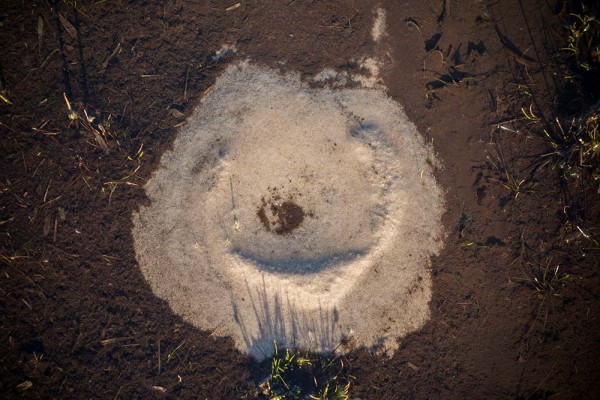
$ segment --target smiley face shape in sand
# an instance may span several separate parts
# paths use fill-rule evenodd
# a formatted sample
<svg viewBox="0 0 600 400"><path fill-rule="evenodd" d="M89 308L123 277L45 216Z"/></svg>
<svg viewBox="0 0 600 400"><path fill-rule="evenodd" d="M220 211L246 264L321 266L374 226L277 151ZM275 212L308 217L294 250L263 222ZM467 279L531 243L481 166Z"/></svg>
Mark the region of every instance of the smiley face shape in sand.
<svg viewBox="0 0 600 400"><path fill-rule="evenodd" d="M152 203L134 214L133 238L140 267L155 294L169 303L173 311L197 327L233 338L238 348L260 359L271 354L274 344L320 352L345 349L338 346L342 341L361 346L378 346L391 351L397 346L396 339L421 327L429 317L430 284L429 259L441 249L443 198L432 172L433 156L400 106L380 89L313 89L293 74L282 75L272 70L245 62L228 67L176 138L173 149L163 156L160 167L144 187Z"/></svg>

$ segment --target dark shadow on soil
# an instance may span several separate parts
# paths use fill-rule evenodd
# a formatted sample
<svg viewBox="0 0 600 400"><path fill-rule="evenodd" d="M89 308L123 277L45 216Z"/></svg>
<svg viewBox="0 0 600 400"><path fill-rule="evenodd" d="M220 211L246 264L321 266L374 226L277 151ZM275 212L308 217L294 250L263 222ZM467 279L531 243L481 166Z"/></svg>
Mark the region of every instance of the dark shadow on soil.
<svg viewBox="0 0 600 400"><path fill-rule="evenodd" d="M246 320L240 315L237 304L232 300L235 321L239 326L243 336L245 344L251 354L258 358L270 357L273 353L275 348L320 348L325 353L330 353L334 351L339 342L340 337L336 327L339 316L336 308L331 312L325 311L320 305L318 310L311 312L300 311L295 304L291 302L289 298L280 292L275 294L267 293L265 285L259 287L251 288L246 282L247 294L252 306L254 313L251 321ZM252 333L248 327L249 323L258 325L259 334Z"/></svg>
<svg viewBox="0 0 600 400"><path fill-rule="evenodd" d="M365 255L363 252L359 252L335 254L320 258L299 260L294 262L291 255L289 260L273 260L275 261L261 259L234 248L232 252L262 270L270 272L304 275L316 274L328 268L333 268L338 265L352 262Z"/></svg>

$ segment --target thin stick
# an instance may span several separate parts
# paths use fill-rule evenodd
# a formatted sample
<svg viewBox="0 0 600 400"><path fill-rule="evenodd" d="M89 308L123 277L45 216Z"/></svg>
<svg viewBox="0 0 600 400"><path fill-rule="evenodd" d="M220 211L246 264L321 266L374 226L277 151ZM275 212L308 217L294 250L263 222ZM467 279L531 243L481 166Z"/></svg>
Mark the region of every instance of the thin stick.
<svg viewBox="0 0 600 400"><path fill-rule="evenodd" d="M189 75L189 65L187 66L186 67L185 82L184 87L184 91L183 98L185 102L187 98L187 94Z"/></svg>
<svg viewBox="0 0 600 400"><path fill-rule="evenodd" d="M158 364L158 375L160 375L161 371L161 342L159 338L158 341L158 348L157 352Z"/></svg>
<svg viewBox="0 0 600 400"><path fill-rule="evenodd" d="M50 179L47 186L43 199L43 203L46 203L47 197L51 183L52 183L52 179Z"/></svg>
<svg viewBox="0 0 600 400"><path fill-rule="evenodd" d="M112 196L116 189L117 185L118 184L111 182L112 183L112 187L110 191L108 202L109 206L111 203Z"/></svg>
<svg viewBox="0 0 600 400"><path fill-rule="evenodd" d="M55 198L44 203L37 208L43 208L49 205L62 198L62 195L60 195Z"/></svg>
<svg viewBox="0 0 600 400"><path fill-rule="evenodd" d="M23 151L21 151L22 158L23 162L24 168L25 173L28 173L28 170L26 161L25 156Z"/></svg>
<svg viewBox="0 0 600 400"><path fill-rule="evenodd" d="M123 387L124 386L120 386L114 398L114 400L117 400Z"/></svg>
<svg viewBox="0 0 600 400"><path fill-rule="evenodd" d="M41 15L38 15L37 29L38 39L38 56L41 62L42 51L42 47L44 30L44 24Z"/></svg>
<svg viewBox="0 0 600 400"><path fill-rule="evenodd" d="M236 230L239 230L239 225L237 217L235 210L236 209L234 195L233 186L231 176L230 179L230 183L231 195L232 207L234 223L234 226Z"/></svg>
<svg viewBox="0 0 600 400"><path fill-rule="evenodd" d="M83 96L84 104L88 105L89 101L89 89L88 85L86 67L85 60L83 52L83 45L81 37L79 12L76 6L74 4L72 7L75 21L76 39L78 51L77 53L78 59L79 68L80 82L83 88Z"/></svg>

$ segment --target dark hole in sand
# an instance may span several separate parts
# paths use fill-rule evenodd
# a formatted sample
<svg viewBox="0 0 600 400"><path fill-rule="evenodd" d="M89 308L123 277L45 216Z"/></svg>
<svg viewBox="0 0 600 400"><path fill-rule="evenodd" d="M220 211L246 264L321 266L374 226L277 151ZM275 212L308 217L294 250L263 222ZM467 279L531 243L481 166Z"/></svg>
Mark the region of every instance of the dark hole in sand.
<svg viewBox="0 0 600 400"><path fill-rule="evenodd" d="M279 235L284 235L288 234L300 226L304 220L305 214L303 209L291 200L282 202L272 201L266 202L263 197L262 205L257 212L257 215L265 228L269 231Z"/></svg>

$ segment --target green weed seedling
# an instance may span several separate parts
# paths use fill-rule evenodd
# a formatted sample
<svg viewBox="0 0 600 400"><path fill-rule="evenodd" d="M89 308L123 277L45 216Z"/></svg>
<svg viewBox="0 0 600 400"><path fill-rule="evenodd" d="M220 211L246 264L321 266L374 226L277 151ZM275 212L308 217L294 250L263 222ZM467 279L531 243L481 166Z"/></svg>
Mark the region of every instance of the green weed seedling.
<svg viewBox="0 0 600 400"><path fill-rule="evenodd" d="M542 162L560 170L562 175L565 180L581 179L584 173L591 174L593 182L599 182L596 178L600 173L599 169L600 153L600 132L599 128L600 116L600 106L582 118L576 118L566 121L562 121L557 116L552 124L544 125L534 111L532 104L528 109L524 108L521 110L526 120L532 124L535 132L548 143L552 150L542 156ZM600 195L600 183L597 183L597 191Z"/></svg>
<svg viewBox="0 0 600 400"><path fill-rule="evenodd" d="M571 14L573 21L567 28L567 45L562 50L568 53L573 59L575 63L575 68L587 72L592 71L595 65L600 64L600 22L594 16L586 15ZM565 79L570 80L575 78L574 74L566 74Z"/></svg>
<svg viewBox="0 0 600 400"><path fill-rule="evenodd" d="M501 184L501 186L508 190L512 199L516 201L522 193L534 193L532 186L527 179L518 179L512 168L508 165L501 148L495 144L494 147L496 151L496 155L488 155L486 163L491 170L495 171L499 174L499 178L490 178L490 180L495 181Z"/></svg>
<svg viewBox="0 0 600 400"><path fill-rule="evenodd" d="M275 351L271 363L270 375L259 385L264 395L271 400L298 400L303 399L326 400L349 400L349 394L351 377L342 375L345 369L342 360L338 357L327 359L317 356L311 356L298 350L291 350L287 349L283 352L275 345Z"/></svg>

